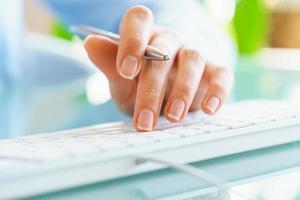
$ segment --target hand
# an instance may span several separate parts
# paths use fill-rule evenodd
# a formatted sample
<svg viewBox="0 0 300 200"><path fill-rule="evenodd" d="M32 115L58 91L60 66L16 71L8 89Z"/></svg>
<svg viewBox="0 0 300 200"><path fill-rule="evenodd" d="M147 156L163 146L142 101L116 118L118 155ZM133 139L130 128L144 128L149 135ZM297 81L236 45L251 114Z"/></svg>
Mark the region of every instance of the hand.
<svg viewBox="0 0 300 200"><path fill-rule="evenodd" d="M142 131L150 131L156 128L158 119L162 110L166 118L172 122L179 122L183 121L189 111L202 110L209 115L213 115L220 109L228 95L232 86L233 80L233 76L230 70L207 63L197 50L189 48L183 44L179 36L171 30L162 28L158 28L153 25L153 16L151 12L148 8L140 6L135 6L127 11L123 18L120 28L120 42L119 47L107 38L99 36L89 36L85 42L85 47L91 60L107 77L109 81L111 93L114 100L123 112L133 115L133 122L137 130ZM160 49L170 57L170 61L148 61L143 59L146 48L148 44Z"/></svg>

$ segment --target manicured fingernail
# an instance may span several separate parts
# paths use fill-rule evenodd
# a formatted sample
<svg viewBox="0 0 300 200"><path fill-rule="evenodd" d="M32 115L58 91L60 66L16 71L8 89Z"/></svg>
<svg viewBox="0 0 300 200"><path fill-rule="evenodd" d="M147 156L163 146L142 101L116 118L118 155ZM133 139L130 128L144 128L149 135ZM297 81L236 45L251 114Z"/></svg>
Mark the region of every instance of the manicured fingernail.
<svg viewBox="0 0 300 200"><path fill-rule="evenodd" d="M213 97L210 97L209 102L208 100L206 108L212 113L215 113L220 104L221 103L219 98L215 96L211 96Z"/></svg>
<svg viewBox="0 0 300 200"><path fill-rule="evenodd" d="M133 79L137 74L139 69L138 64L138 59L136 57L132 56L127 56L123 61L120 68L120 74L123 78L128 79Z"/></svg>
<svg viewBox="0 0 300 200"><path fill-rule="evenodd" d="M177 121L179 121L181 118L185 109L185 103L181 100L177 99L173 101L169 108L168 113L168 117L169 117Z"/></svg>
<svg viewBox="0 0 300 200"><path fill-rule="evenodd" d="M137 128L142 131L152 131L153 127L154 120L154 116L153 112L147 109L145 109L141 111L138 116L137 124Z"/></svg>

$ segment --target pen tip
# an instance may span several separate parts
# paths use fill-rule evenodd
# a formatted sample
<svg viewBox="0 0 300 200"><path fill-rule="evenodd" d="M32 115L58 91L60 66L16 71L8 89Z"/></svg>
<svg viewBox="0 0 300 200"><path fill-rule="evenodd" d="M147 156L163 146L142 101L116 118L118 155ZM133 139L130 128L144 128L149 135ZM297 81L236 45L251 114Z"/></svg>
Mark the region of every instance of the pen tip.
<svg viewBox="0 0 300 200"><path fill-rule="evenodd" d="M171 60L170 59L168 55L164 55L163 58L164 62L165 61Z"/></svg>

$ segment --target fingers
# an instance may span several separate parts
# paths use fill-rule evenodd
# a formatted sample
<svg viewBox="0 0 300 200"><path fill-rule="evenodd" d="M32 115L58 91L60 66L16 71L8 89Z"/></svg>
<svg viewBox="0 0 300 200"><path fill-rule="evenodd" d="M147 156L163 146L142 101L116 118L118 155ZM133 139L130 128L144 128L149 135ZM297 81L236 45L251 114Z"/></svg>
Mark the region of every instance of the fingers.
<svg viewBox="0 0 300 200"><path fill-rule="evenodd" d="M165 93L169 72L173 64L175 57L180 46L180 42L176 35L170 32L166 31L155 36L150 44L166 52L170 56L170 60L166 62L156 61L146 61L140 73L134 112L134 124L138 131L151 131L156 127L158 118L159 117L162 103Z"/></svg>
<svg viewBox="0 0 300 200"><path fill-rule="evenodd" d="M216 113L221 107L224 103L226 99L228 96L233 84L234 79L232 74L231 71L224 68L218 68L212 67L210 72L209 73L209 83L207 92L202 103L202 110L207 114L212 115Z"/></svg>
<svg viewBox="0 0 300 200"><path fill-rule="evenodd" d="M188 112L195 95L203 73L205 65L205 61L197 51L192 49L184 48L180 50L178 57L178 66L177 75L173 85L173 87L167 102L164 113L169 120L173 122L177 122L182 121Z"/></svg>
<svg viewBox="0 0 300 200"><path fill-rule="evenodd" d="M141 6L135 6L127 11L122 21L120 28L120 43L117 56L117 69L119 73L123 78L128 79L132 79L136 77L140 70L147 45L151 36L153 23L153 17L152 13L148 8Z"/></svg>
<svg viewBox="0 0 300 200"><path fill-rule="evenodd" d="M197 90L191 106L190 109L191 112L196 111L201 110L201 105L205 96L206 92L207 92L208 84L207 79L206 79L204 74L203 73L199 86Z"/></svg>
<svg viewBox="0 0 300 200"><path fill-rule="evenodd" d="M85 39L84 45L90 59L106 76L109 80L116 80L121 79L117 72L116 68L114 67L116 64L115 60L117 53L118 48L117 45L107 38L100 36L95 36L91 35Z"/></svg>
<svg viewBox="0 0 300 200"><path fill-rule="evenodd" d="M132 114L133 108L134 99L136 90L136 80L131 81L121 78L116 69L116 57L118 49L117 45L113 42L107 38L99 36L89 36L85 41L85 47L89 57L92 62L105 74L109 81L110 85L111 93L114 100L124 113Z"/></svg>
<svg viewBox="0 0 300 200"><path fill-rule="evenodd" d="M99 36L91 36L86 40L85 45L89 57L92 61L109 79L111 91L113 98L122 110L129 114L133 114L133 121L136 128L141 131L152 131L157 125L157 121L160 114L163 100L165 99L164 112L165 116L172 122L178 122L184 119L188 111L201 108L206 114L215 114L223 104L228 95L233 83L233 76L228 70L208 65L205 66L205 61L196 50L184 48L180 49L182 44L177 35L170 31L160 29L155 30L155 35L152 34L153 18L151 11L144 7L138 6L129 10L124 17L120 29L120 42L119 46L107 38ZM166 62L158 61L144 61L144 56L148 43L165 52L169 55L170 60ZM168 88L168 93L166 97L167 82L172 82L172 87Z"/></svg>

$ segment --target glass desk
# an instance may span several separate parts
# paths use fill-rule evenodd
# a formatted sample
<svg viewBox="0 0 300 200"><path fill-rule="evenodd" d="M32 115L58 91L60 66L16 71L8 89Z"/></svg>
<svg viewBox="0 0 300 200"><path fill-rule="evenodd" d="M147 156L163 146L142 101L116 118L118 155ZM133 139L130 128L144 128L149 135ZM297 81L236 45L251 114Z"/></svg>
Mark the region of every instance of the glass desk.
<svg viewBox="0 0 300 200"><path fill-rule="evenodd" d="M124 120L131 120L117 110L111 102L98 106L91 105L86 98L85 89L85 80L63 86L53 86L29 88L13 87L0 89L0 139L23 135L40 133L79 127L110 121ZM193 165L221 177L229 182L235 190L256 198L279 199L300 199L300 142L282 145L194 163ZM120 179L85 186L36 197L36 199L154 199L196 199L200 196L209 194L213 196L214 187L201 182L183 173L169 169L157 171ZM241 57L236 69L236 86L233 92L232 101L239 101L249 99L277 99L300 98L300 71L292 71L266 68L256 59L252 57ZM240 199L233 194L232 199Z"/></svg>

